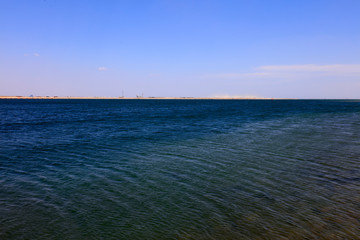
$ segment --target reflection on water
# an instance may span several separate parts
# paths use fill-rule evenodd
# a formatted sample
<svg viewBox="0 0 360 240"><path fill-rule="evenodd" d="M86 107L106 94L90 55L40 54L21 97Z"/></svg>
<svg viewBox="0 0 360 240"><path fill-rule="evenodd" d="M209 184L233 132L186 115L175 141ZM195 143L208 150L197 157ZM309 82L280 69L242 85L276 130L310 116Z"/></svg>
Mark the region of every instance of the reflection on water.
<svg viewBox="0 0 360 240"><path fill-rule="evenodd" d="M360 239L360 224L360 103L356 101L246 101L132 100L2 100L0 107L0 239L7 239Z"/></svg>

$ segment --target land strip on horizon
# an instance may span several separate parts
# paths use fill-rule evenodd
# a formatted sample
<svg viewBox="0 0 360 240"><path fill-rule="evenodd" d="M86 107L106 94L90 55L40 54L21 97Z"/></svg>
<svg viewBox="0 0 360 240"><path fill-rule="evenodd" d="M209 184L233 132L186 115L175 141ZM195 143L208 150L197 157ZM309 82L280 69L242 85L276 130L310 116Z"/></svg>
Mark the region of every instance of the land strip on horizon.
<svg viewBox="0 0 360 240"><path fill-rule="evenodd" d="M206 99L210 100L215 99L213 100L220 99L270 99L282 99L280 98L270 98L250 97L76 97L70 96L66 97L58 96L36 96L32 97L28 96L0 96L0 99L188 99L199 100L203 99L206 100Z"/></svg>

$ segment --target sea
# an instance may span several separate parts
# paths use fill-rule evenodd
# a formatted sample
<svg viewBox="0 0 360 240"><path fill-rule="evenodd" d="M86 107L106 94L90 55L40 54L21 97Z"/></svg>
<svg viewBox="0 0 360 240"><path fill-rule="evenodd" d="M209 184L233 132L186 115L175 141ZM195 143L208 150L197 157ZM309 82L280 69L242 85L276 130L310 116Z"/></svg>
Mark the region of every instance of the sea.
<svg viewBox="0 0 360 240"><path fill-rule="evenodd" d="M360 239L360 100L155 100L143 99L133 100L119 99L111 100L1 99L0 104L0 239L157 239L339 239Z"/></svg>

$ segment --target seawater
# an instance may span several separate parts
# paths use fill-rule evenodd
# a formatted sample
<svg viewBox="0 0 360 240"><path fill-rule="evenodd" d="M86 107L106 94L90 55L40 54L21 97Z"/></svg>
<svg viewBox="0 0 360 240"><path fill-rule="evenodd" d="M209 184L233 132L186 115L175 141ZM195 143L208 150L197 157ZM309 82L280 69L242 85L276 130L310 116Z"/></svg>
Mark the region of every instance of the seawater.
<svg viewBox="0 0 360 240"><path fill-rule="evenodd" d="M0 239L360 239L360 102L354 100L124 100L0 100Z"/></svg>

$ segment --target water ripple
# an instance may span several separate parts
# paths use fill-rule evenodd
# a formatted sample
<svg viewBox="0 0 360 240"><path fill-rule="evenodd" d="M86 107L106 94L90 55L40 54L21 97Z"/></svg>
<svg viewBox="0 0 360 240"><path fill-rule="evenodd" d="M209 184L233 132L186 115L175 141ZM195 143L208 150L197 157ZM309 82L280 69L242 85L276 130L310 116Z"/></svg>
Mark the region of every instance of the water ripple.
<svg viewBox="0 0 360 240"><path fill-rule="evenodd" d="M360 105L358 101L151 101L99 101L83 100L19 101L0 101L0 221L0 239L359 239L360 199L360 146L358 142L360 135Z"/></svg>

